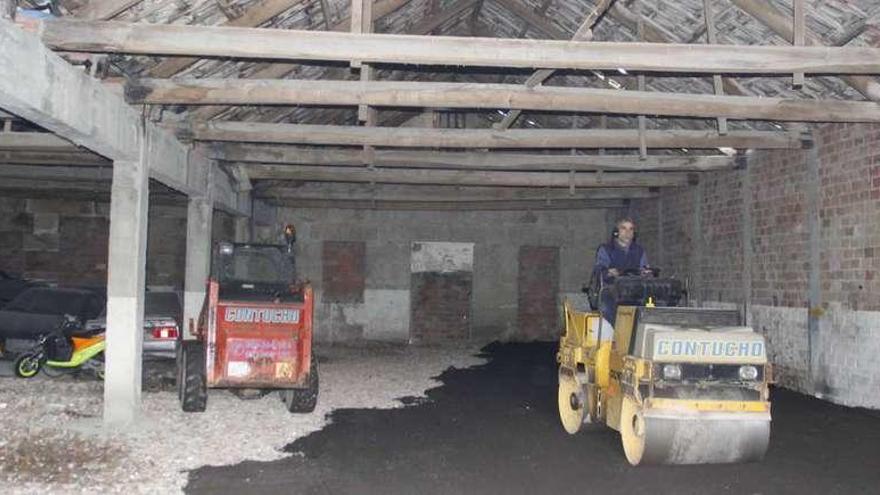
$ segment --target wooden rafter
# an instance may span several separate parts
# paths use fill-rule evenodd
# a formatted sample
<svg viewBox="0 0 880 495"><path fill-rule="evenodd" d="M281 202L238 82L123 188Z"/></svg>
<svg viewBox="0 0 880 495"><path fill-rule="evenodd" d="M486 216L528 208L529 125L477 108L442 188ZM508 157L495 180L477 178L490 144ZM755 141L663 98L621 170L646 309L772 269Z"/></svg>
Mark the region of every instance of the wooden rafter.
<svg viewBox="0 0 880 495"><path fill-rule="evenodd" d="M704 6L704 14L707 39L708 44L717 44L717 38L713 11L711 5L711 0L703 0ZM723 78L717 74L713 76L713 87L716 96L723 96L724 92ZM717 119L717 127L720 134L727 134L727 118L720 115Z"/></svg>
<svg viewBox="0 0 880 495"><path fill-rule="evenodd" d="M632 155L587 155L484 152L456 152L380 149L373 152L373 165L391 168L427 168L507 170L582 171L705 171L729 168L734 165L735 158L721 155L707 156L670 156L652 155L643 161ZM211 156L221 161L340 166L356 166L364 163L365 158L360 150L348 149L334 149L244 144L227 144L215 147Z"/></svg>
<svg viewBox="0 0 880 495"><path fill-rule="evenodd" d="M673 187L687 185L691 180L688 174L676 172L610 172L601 174L594 172L582 172L575 174L563 172L526 172L494 171L490 173L478 171L456 170L364 168L360 167L333 167L298 165L249 164L244 167L251 179L297 180L320 181L383 183L406 184L430 184L490 186L539 187Z"/></svg>
<svg viewBox="0 0 880 495"><path fill-rule="evenodd" d="M75 12L77 18L85 20L109 20L144 1L142 0L90 0L84 7Z"/></svg>
<svg viewBox="0 0 880 495"><path fill-rule="evenodd" d="M321 182L302 183L293 186L288 183L261 182L254 191L256 197L293 197L312 200L322 199L333 200L341 200L350 199L360 201L380 200L410 202L490 201L495 202L523 201L595 200L636 199L649 198L657 195L646 188L613 188L605 189L595 188L579 190L574 196L564 189L555 188L486 186L431 185L407 184L378 184L373 187L365 183Z"/></svg>
<svg viewBox="0 0 880 495"><path fill-rule="evenodd" d="M761 0L732 0L733 4L756 19L778 35L789 42L794 42L794 29L791 17L780 12L768 2ZM880 82L871 77L857 76L843 76L842 80L869 99L880 102ZM821 40L805 30L805 41L807 45L822 46Z"/></svg>
<svg viewBox="0 0 880 495"><path fill-rule="evenodd" d="M221 26L228 27L254 27L259 26L303 1L304 0L260 0L253 4L239 17L226 22ZM153 77L170 77L184 70L197 62L199 58L175 58L163 61L147 72Z"/></svg>
<svg viewBox="0 0 880 495"><path fill-rule="evenodd" d="M593 37L593 33L592 29L598 20L608 8L614 0L599 0L594 8L585 18L571 39L573 41L591 41ZM548 69L535 71L526 81L525 86L532 88L541 84L551 77L555 71ZM507 113L501 121L495 125L495 129L505 129L510 127L520 114L521 110L515 109ZM549 2L543 5L549 6Z"/></svg>
<svg viewBox="0 0 880 495"><path fill-rule="evenodd" d="M806 122L880 122L880 105L872 102L744 97L736 96L666 93L554 86L529 87L520 85L394 81L256 80L199 79L175 80L150 79L133 82L126 87L128 102L154 104L301 105L358 106L385 107L509 109L691 117Z"/></svg>
<svg viewBox="0 0 880 495"><path fill-rule="evenodd" d="M622 200L609 199L605 200L581 199L533 200L521 200L499 201L476 200L428 201L421 200L405 201L397 201L381 199L308 199L294 196L281 196L262 198L276 204L282 204L294 206L298 208L323 208L365 210L400 210L461 211L476 211L548 210L595 209L599 208L618 209L625 207L626 203Z"/></svg>
<svg viewBox="0 0 880 495"><path fill-rule="evenodd" d="M187 26L53 20L43 22L40 29L44 42L52 48L70 51L263 59L343 61L360 59L366 62L401 64L607 70L622 68L644 72L775 74L802 72L806 74L880 74L880 49L869 47L814 47L698 45L635 43L605 43L494 39L459 37L432 37L400 35L335 33L251 28Z"/></svg>
<svg viewBox="0 0 880 495"><path fill-rule="evenodd" d="M805 32L806 28L805 19L805 4L804 0L794 0L793 25L793 45L798 46L805 46ZM793 86L797 88L802 87L804 83L804 74L800 72L793 73Z"/></svg>
<svg viewBox="0 0 880 495"><path fill-rule="evenodd" d="M477 4L477 0L459 0L456 4L445 8L440 12L410 27L407 33L414 34L427 34L448 21L452 16L457 15L468 8L472 8ZM296 64L271 64L257 71L250 76L251 79L277 79L286 76L296 68ZM373 5L372 14L374 22L393 12L405 4L409 0L380 0ZM224 111L228 107L220 106L209 106L191 112L190 119L195 121L204 120L209 120ZM332 30L337 31L343 31L348 28L348 24L344 26L345 20L335 25ZM334 68L325 74L325 78L329 78Z"/></svg>
<svg viewBox="0 0 880 495"><path fill-rule="evenodd" d="M431 129L285 124L270 124L251 122L212 122L185 124L178 127L178 134L181 138L208 141L362 146L464 148L520 149L529 148L632 148L638 146L638 132L630 130L573 130L513 129L502 131L483 129ZM682 148L705 149L724 147L738 148L799 149L805 145L801 133L749 131L733 132L721 137L714 131L650 130L645 133L648 148Z"/></svg>

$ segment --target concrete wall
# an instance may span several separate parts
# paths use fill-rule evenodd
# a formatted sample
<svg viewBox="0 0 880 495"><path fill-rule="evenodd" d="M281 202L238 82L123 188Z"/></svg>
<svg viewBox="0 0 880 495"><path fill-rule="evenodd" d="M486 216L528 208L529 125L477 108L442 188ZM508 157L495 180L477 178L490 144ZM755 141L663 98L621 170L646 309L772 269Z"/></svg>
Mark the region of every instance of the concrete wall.
<svg viewBox="0 0 880 495"><path fill-rule="evenodd" d="M413 242L430 241L474 243L472 315L471 330L473 338L522 338L517 325L518 310L517 297L518 255L522 245L559 247L560 270L559 293L580 296L580 286L587 281L597 245L608 237L606 210L489 212L445 212L307 209L283 208L277 215L278 226L258 227L256 236L265 241L276 241L280 225L290 222L295 223L298 234L298 267L302 276L311 280L317 293L316 339L329 341L353 338L343 329L360 328L362 338L403 341L410 341L410 322L411 247ZM366 269L364 299L362 303L324 303L322 296L322 245L323 241L361 241L365 243ZM558 328L546 330L542 337L551 340L557 337Z"/></svg>
<svg viewBox="0 0 880 495"><path fill-rule="evenodd" d="M810 168L810 151L788 151L756 152L749 157L747 169L703 175L700 185L666 192L658 199L638 201L632 211L641 221L641 239L653 252L663 252L662 266L692 282L693 303L705 305L740 306L747 301L750 324L766 336L779 384L843 404L880 408L880 369L872 365L880 353L880 139L880 125L826 125L815 130L817 165Z"/></svg>
<svg viewBox="0 0 880 495"><path fill-rule="evenodd" d="M100 201L72 201L57 199L31 199L0 197L0 269L64 285L104 286L107 282L107 260L109 217L109 203ZM146 284L182 288L184 277L186 234L186 207L181 204L152 204L149 213L149 223ZM232 217L217 211L214 216L213 238L231 240L234 234Z"/></svg>

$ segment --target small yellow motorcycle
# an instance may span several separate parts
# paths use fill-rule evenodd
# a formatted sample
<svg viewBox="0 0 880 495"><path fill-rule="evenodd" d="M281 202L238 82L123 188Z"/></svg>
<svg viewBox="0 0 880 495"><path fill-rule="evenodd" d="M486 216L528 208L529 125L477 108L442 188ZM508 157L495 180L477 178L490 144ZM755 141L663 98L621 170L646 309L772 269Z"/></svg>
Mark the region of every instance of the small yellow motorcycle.
<svg viewBox="0 0 880 495"><path fill-rule="evenodd" d="M104 377L104 352L106 345L104 333L89 335L85 334L81 335L75 333L82 328L76 317L65 314L65 318L58 328L51 332L41 335L34 347L18 356L14 362L14 371L17 377L30 378L38 374L41 369L50 376L76 371L82 371L89 372L102 381Z"/></svg>

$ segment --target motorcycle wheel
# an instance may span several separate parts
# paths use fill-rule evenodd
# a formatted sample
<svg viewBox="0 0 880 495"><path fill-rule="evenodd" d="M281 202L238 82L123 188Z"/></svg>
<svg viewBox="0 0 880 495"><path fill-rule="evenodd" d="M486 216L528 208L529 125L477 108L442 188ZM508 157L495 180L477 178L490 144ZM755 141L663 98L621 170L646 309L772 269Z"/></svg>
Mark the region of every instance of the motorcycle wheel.
<svg viewBox="0 0 880 495"><path fill-rule="evenodd" d="M14 371L16 376L23 378L32 378L40 371L41 363L38 356L34 354L23 354L16 358L14 362Z"/></svg>

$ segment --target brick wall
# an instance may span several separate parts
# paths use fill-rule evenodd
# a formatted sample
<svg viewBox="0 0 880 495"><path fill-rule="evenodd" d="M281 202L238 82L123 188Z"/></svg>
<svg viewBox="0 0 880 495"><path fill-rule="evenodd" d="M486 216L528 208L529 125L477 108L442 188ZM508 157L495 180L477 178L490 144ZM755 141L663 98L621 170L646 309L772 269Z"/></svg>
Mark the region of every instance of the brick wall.
<svg viewBox="0 0 880 495"><path fill-rule="evenodd" d="M107 285L107 258L109 227L109 204L105 202L38 199L0 198L0 269L65 285ZM151 204L149 212L146 281L148 285L183 287L186 241L186 207L182 204ZM213 239L232 240L234 231L232 216L217 211L214 216Z"/></svg>
<svg viewBox="0 0 880 495"><path fill-rule="evenodd" d="M752 180L753 242L755 256L752 268L753 286L753 303L774 306L801 307L808 300L809 248L809 232L807 223L806 204L807 178L806 153L790 151L758 152L748 164Z"/></svg>
<svg viewBox="0 0 880 495"><path fill-rule="evenodd" d="M551 340L558 337L560 322L558 301L559 281L559 248L547 246L521 246L519 250L518 276L517 280L518 296L518 324L520 331L518 336L526 340Z"/></svg>
<svg viewBox="0 0 880 495"><path fill-rule="evenodd" d="M821 166L820 170L821 192L821 256L823 300L838 302L853 310L880 311L880 200L880 126L860 125L825 126L819 133Z"/></svg>
<svg viewBox="0 0 880 495"><path fill-rule="evenodd" d="M411 331L413 340L417 342L434 342L466 340L470 337L471 319L471 300L473 289L473 273L465 271L443 272L416 272L411 275L412 296Z"/></svg>
<svg viewBox="0 0 880 495"><path fill-rule="evenodd" d="M644 246L647 251L650 264L661 269L663 275L671 275L683 279L687 277L690 271L692 251L691 246L697 241L693 234L693 218L697 196L694 186L664 190L658 199L634 201L630 214L637 223L637 241Z"/></svg>
<svg viewBox="0 0 880 495"><path fill-rule="evenodd" d="M365 277L365 244L362 242L324 241L322 253L323 295L322 301L328 303L362 303L364 299Z"/></svg>
<svg viewBox="0 0 880 495"><path fill-rule="evenodd" d="M701 208L702 213L701 230L695 237L703 252L698 257L701 271L699 277L700 290L697 299L704 301L742 302L742 278L736 275L741 274L743 266L742 249L742 174L736 170L706 176L700 186L702 199Z"/></svg>
<svg viewBox="0 0 880 495"><path fill-rule="evenodd" d="M366 277L363 303L320 305L316 310L316 340L338 340L341 328L363 327L363 338L400 341L412 339L410 323L412 243L427 242L473 243L473 289L470 327L472 339L523 340L518 322L518 260L520 245L559 246L559 278L557 302L566 296L580 300L584 298L579 288L588 280L597 245L608 238L606 210L514 211L402 211L282 208L277 215L277 224L292 223L298 227L297 262L301 276L311 280L319 303L323 300L322 250L324 241L363 241L366 246Z"/></svg>
<svg viewBox="0 0 880 495"><path fill-rule="evenodd" d="M643 221L639 231L645 245L662 251L667 272L685 275L698 282L697 292L705 305L735 306L742 302L742 293L750 293L750 324L768 338L770 356L781 385L845 404L880 408L880 372L872 364L880 353L880 286L877 275L880 270L880 126L858 124L825 125L813 130L819 169L818 184L812 181L807 164L808 151L779 150L754 152L749 158L747 171L731 171L703 174L700 185L664 191L659 199L634 202L632 213ZM810 187L818 187L818 239L821 304L811 312L817 318L818 332L811 345L807 324L810 314L809 301L810 247ZM743 264L746 234L751 237L752 254L750 267ZM694 215L698 215L703 237L693 236ZM662 229L662 244L658 247L649 242ZM750 194L745 194L744 181L749 180ZM744 287L744 270L752 285ZM658 208L664 213L658 222L655 212ZM698 263L691 263L695 256L701 257ZM692 208L700 197L699 208Z"/></svg>

